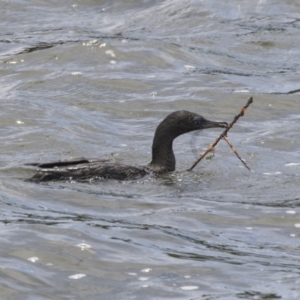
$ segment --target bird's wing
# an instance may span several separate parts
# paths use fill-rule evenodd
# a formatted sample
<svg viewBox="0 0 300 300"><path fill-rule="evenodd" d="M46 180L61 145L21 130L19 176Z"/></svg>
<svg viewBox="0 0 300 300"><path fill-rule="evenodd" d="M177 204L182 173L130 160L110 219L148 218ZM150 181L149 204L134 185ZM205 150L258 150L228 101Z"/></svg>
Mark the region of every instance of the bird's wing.
<svg viewBox="0 0 300 300"><path fill-rule="evenodd" d="M28 180L34 182L40 182L54 180L86 180L92 178L117 179L115 180L133 180L141 178L149 173L143 168L118 164L97 162L92 162L90 163L81 163L77 165L65 167L64 166L60 167L55 166L50 168L43 167L32 177Z"/></svg>
<svg viewBox="0 0 300 300"><path fill-rule="evenodd" d="M64 167L69 167L82 164L93 163L97 162L102 163L108 162L108 160L106 159L89 159L82 157L80 158L74 158L63 160L45 163L26 163L25 165L29 166L33 166L44 169L48 169Z"/></svg>

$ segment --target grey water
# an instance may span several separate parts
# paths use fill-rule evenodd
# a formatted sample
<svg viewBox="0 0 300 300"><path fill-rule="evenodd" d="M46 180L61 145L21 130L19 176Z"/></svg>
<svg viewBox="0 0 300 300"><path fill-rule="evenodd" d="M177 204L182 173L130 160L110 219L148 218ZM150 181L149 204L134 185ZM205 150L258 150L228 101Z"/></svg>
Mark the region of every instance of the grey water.
<svg viewBox="0 0 300 300"><path fill-rule="evenodd" d="M300 299L300 78L300 2L295 0L216 1L212 0L163 1L37 0L0 0L0 12L0 286L0 299L194 299ZM96 157L133 165L143 165L150 162L152 138L157 124L170 112L183 109L198 113L212 120L230 122L252 95L254 102L229 132L229 139L252 170L248 171L235 156L226 143L220 140L213 156L204 160L191 172L185 171L221 132L217 128L183 135L174 142L177 164L177 171L161 178L148 178L134 182L103 181L79 183L71 181L39 184L23 181L34 174L34 170L24 167L25 162L44 162L73 157Z"/></svg>

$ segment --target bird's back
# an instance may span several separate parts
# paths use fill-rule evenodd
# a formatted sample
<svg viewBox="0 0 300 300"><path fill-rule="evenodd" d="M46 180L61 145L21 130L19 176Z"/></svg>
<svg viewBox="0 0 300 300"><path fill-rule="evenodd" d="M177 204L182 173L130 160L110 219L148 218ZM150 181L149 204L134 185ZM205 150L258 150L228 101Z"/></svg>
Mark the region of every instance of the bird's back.
<svg viewBox="0 0 300 300"><path fill-rule="evenodd" d="M63 161L56 162L50 163L40 164L31 164L38 167L37 172L34 176L27 180L33 182L38 182L65 180L78 180L82 181L92 179L102 178L104 179L127 180L135 180L143 177L148 173L146 169L142 167L138 167L108 162L106 161L79 159L81 160Z"/></svg>

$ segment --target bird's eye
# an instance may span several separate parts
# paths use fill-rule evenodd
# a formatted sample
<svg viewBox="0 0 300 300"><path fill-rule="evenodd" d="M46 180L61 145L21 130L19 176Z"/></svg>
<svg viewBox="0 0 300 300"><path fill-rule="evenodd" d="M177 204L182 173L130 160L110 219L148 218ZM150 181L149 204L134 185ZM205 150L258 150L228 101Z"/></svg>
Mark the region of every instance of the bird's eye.
<svg viewBox="0 0 300 300"><path fill-rule="evenodd" d="M200 126L203 120L200 118L196 118L195 120L195 124L196 126Z"/></svg>

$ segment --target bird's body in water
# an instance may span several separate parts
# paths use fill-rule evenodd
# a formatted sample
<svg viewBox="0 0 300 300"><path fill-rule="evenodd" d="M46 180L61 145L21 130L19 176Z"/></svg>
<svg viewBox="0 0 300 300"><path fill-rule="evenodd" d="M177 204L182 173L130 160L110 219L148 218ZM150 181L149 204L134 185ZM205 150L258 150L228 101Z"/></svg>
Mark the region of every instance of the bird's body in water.
<svg viewBox="0 0 300 300"><path fill-rule="evenodd" d="M33 163L29 165L38 167L37 173L28 180L34 182L39 182L55 180L73 180L77 181L98 178L121 180L134 180L139 179L150 173L167 173L175 170L176 162L172 146L173 140L182 134L197 130L220 127L225 129L228 123L209 121L200 115L190 112L182 110L171 113L159 124L155 132L152 147L152 160L148 165L141 167L131 166L114 163L110 163L104 160L92 159L85 159L85 158L45 163Z"/></svg>

